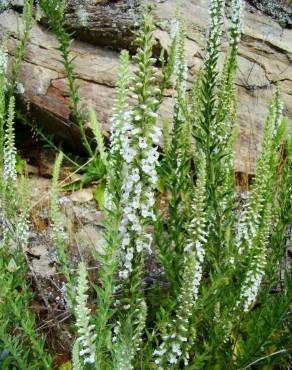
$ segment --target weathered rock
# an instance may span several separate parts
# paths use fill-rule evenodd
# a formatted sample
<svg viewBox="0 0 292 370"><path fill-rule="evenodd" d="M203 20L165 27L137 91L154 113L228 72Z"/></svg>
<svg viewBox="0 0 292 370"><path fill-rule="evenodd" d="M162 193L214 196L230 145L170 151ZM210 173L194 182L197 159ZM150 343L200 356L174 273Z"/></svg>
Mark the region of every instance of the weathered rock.
<svg viewBox="0 0 292 370"><path fill-rule="evenodd" d="M134 31L137 27L138 22L141 14L141 1L133 0L96 0L92 1L88 0L69 0L66 7L66 23L69 29L75 33L75 37L95 45L104 46L108 48L130 48L134 39Z"/></svg>
<svg viewBox="0 0 292 370"><path fill-rule="evenodd" d="M292 30L281 28L278 23L258 12L252 13L246 11L241 46L239 52L237 85L239 94L239 104L238 121L240 128L240 135L236 150L236 171L253 173L255 168L255 159L261 146L263 126L268 110L268 106L276 81L281 81L285 114L292 119ZM128 37L122 38L126 45L120 45L118 36L115 40L104 41L110 38L115 38L113 31L122 35L120 28L126 23L125 30L134 28L134 16L128 13L122 6L130 2L118 1L98 2L92 6L89 1L82 2L89 15L89 23L81 27L96 35L95 42L98 46L76 39L72 45L72 54L75 58L75 71L81 97L81 110L86 112L89 105L93 106L106 134L109 130L109 119L115 95L114 89L118 76L118 52L100 47L105 45L114 48L122 46L130 47ZM21 100L30 101L30 115L48 131L65 142L70 149L75 151L82 146L78 130L72 122L69 97L64 68L60 61L57 38L45 27L35 24L31 32L30 41L20 73L19 80L25 87L25 92ZM208 19L207 1L203 0L187 0L180 8L182 16L186 23L187 33L187 57L191 80L201 65ZM170 21L175 13L177 6L177 0L158 1L154 14L156 27L155 34L161 49L169 46L169 35ZM17 42L16 27L19 17L14 11L8 11L0 15L0 33L7 32L11 34L8 45L10 53L13 56ZM171 98L166 98L159 115L170 118L171 114ZM108 33L102 41L104 31L96 17L101 9L108 25ZM73 1L68 6L68 21L72 26L77 19ZM123 14L123 8L127 15L123 18L112 19L111 15L114 10ZM227 49L227 38L224 34L223 51ZM226 17L224 28L228 30L229 22ZM117 22L117 29L113 30L113 22Z"/></svg>
<svg viewBox="0 0 292 370"><path fill-rule="evenodd" d="M52 258L49 253L47 246L41 245L36 246L38 247L33 247L29 250L30 254L35 256L36 257L31 260L31 264L32 268L36 275L40 275L42 277L47 277L55 274L56 273L56 269L54 265L54 261L52 261Z"/></svg>
<svg viewBox="0 0 292 370"><path fill-rule="evenodd" d="M40 293L46 296L48 301L60 304L56 297L62 295L61 289L62 285L62 273L60 275L58 251L54 236L51 219L50 210L50 196L51 180L36 176L32 176L28 178L30 206L30 232L29 241L26 253L31 273L38 280ZM103 251L104 240L102 234L101 221L103 217L103 212L98 210L95 202L89 199L88 194L93 192L88 189L80 199L80 192L60 195L59 200L61 221L66 235L66 251L68 258L70 268L75 269L81 257L90 266L96 266L96 261L92 253L101 254ZM76 194L76 200L73 199Z"/></svg>
<svg viewBox="0 0 292 370"><path fill-rule="evenodd" d="M85 203L90 201L94 198L93 197L92 189L80 189L80 190L73 192L70 198L73 202L80 203Z"/></svg>
<svg viewBox="0 0 292 370"><path fill-rule="evenodd" d="M104 253L104 240L102 234L102 230L99 228L95 227L91 225L86 225L78 231L75 237L76 238L76 242L83 256L84 254L92 256L92 253L96 253L100 254Z"/></svg>

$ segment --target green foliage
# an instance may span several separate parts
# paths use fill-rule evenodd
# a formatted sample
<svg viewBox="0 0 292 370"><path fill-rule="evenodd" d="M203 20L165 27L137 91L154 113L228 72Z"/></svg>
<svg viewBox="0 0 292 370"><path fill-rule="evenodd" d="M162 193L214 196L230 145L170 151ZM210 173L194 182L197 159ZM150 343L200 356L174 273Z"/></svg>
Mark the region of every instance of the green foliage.
<svg viewBox="0 0 292 370"><path fill-rule="evenodd" d="M64 66L67 76L71 101L71 106L73 117L78 125L79 127L84 146L91 158L94 154L86 135L84 118L80 112L78 105L80 99L74 73L73 60L75 59L70 56L70 47L72 42L71 35L66 31L65 26L64 12L65 6L65 0L40 0L39 3L47 17L50 25L57 37L60 45L59 49L62 59L62 63Z"/></svg>
<svg viewBox="0 0 292 370"><path fill-rule="evenodd" d="M71 57L70 49L72 42L72 35L66 31L64 13L66 2L63 0L40 0L39 3L46 16L51 27L55 33L60 44L59 49L61 56L61 61L64 66L66 72L71 100L71 107L73 120L78 124L84 147L91 159L86 166L78 166L70 157L66 156L73 165L76 170L82 171L82 175L81 179L65 186L63 190L75 190L94 181L98 181L97 192L96 198L99 206L103 206L101 190L105 185L106 171L107 173L105 145L99 122L93 109L89 109L89 117L93 134L97 145L96 151L94 150L87 136L86 127L86 120L84 114L81 113L79 107L80 98L74 72L74 57ZM38 133L51 147L56 148L52 140L48 140L39 128Z"/></svg>
<svg viewBox="0 0 292 370"><path fill-rule="evenodd" d="M63 154L64 153L60 152L56 160L53 172L51 191L51 215L54 238L58 251L61 265L64 270L64 273L67 280L69 283L71 280L70 275L68 269L68 263L66 249L66 236L63 223L59 205L58 194L58 184L61 166L63 159Z"/></svg>
<svg viewBox="0 0 292 370"><path fill-rule="evenodd" d="M28 0L24 2L23 15L23 22L22 29L19 33L18 38L19 36L19 43L17 47L15 56L14 61L12 65L9 82L8 93L9 97L13 95L16 89L17 79L22 61L24 56L25 51L28 40L33 18L32 17L34 0Z"/></svg>
<svg viewBox="0 0 292 370"><path fill-rule="evenodd" d="M78 345L80 360L85 366L87 363L92 364L95 362L95 342L97 335L94 331L95 326L90 323L90 311L87 306L87 300L88 296L87 292L89 288L86 266L82 262L79 265L79 274L77 284L76 307L75 309L76 313L76 323L78 336L76 345ZM81 365L77 365L79 361L76 357L75 362L75 367Z"/></svg>
<svg viewBox="0 0 292 370"><path fill-rule="evenodd" d="M1 123L2 129L1 150L0 207L1 212L0 273L0 362L1 369L17 368L22 369L52 369L52 363L51 358L45 349L44 337L37 333L35 316L30 307L32 296L30 290L30 284L27 280L27 267L25 259L25 254L28 243L29 231L29 213L27 189L24 179L20 180L19 191L16 185L16 155L14 125L15 107L14 98L11 94L6 96L8 89L4 82L5 63L2 63L0 71L0 78L2 82L0 89L0 101ZM16 77L17 66L15 67L13 76Z"/></svg>
<svg viewBox="0 0 292 370"><path fill-rule="evenodd" d="M131 80L128 75L129 58L127 52L121 52L121 66L112 125L110 150L107 152L95 114L91 111L91 119L101 166L107 175L106 181L99 181L96 196L105 206L104 254L98 256L100 281L95 286L97 298L96 314L83 313L83 319L94 323L97 332L90 359L94 359L96 368L129 369L167 368L214 369L237 369L256 363L284 365L288 350L277 350L287 345L285 337L288 306L291 299L291 284L286 273L284 291L278 288L287 228L291 221L287 216L291 207L289 196L291 157L291 142L288 138L282 165L278 154L285 131L285 122L282 118L279 88L271 103L264 134L262 153L258 161L256 176L243 209L236 204L233 164L233 148L236 135L236 116L237 100L234 85L242 19L242 1L232 0L230 47L221 72L217 69L223 13L223 1L212 0L210 7L211 17L204 62L190 94L186 91L187 70L185 59L185 27L178 19L173 23L172 38L168 63L161 54L162 73L159 88L152 55L154 45L152 20L148 12L144 14L137 37L138 49L135 57L138 67ZM172 81L174 87L172 131L165 120L163 127L164 152L162 161L158 164L157 146L161 130L157 128L157 112L166 89ZM153 259L163 274L145 290L144 274L147 252L154 250ZM167 196L167 209L160 210L155 203L158 188ZM78 356L83 352L75 341L73 356L76 369L80 367ZM149 231L151 227L154 232L154 241ZM156 170L159 164L159 181Z"/></svg>
<svg viewBox="0 0 292 370"><path fill-rule="evenodd" d="M129 53L123 50L120 57L120 73L112 118L110 149L107 148L95 113L91 110L90 115L96 146L94 152L87 140L82 118L78 110L78 96L70 51L70 36L64 29L64 2L41 0L41 5L59 39L61 52L69 83L73 115L79 124L84 144L90 156L86 180L99 178L95 196L104 207L104 252L95 256L99 266L99 280L90 284L85 263L80 262L77 279L70 267L67 252L67 242L58 201L59 179L63 153L58 154L53 173L51 199L52 226L61 267L66 283L69 307L76 320L76 337L72 351L72 369L208 369L229 369L287 367L289 362L288 319L292 296L291 269L283 264L291 225L291 181L292 141L288 136L284 144L286 121L283 117L279 86L271 103L265 127L262 151L257 163L256 174L244 205L237 204L233 168L237 102L235 84L238 46L240 41L243 1L231 0L231 22L229 46L222 71L218 67L223 19L224 0L210 0L210 21L203 64L191 91L187 90L187 71L185 47L186 27L178 18L173 23L168 59L162 52L159 60L162 66L162 75L158 74L153 51L155 47L154 28L149 9L145 9L137 36L136 70L129 76ZM28 215L27 196L19 197L16 191L16 154L14 142L14 97L6 98L6 86L0 84L0 121L4 130L1 145L3 174L1 184L2 230L0 268L0 316L0 356L3 368L37 369L52 368L50 357L45 352L43 339L36 335L33 316L28 307L30 300L29 287L25 279L26 270L23 251L28 243ZM173 85L173 112L171 122L164 121L162 133L158 125L158 112L167 88ZM95 291L95 310L88 309L91 284ZM159 152L160 137L163 136L164 148ZM161 190L166 204L161 210ZM4 83L4 62L0 79Z"/></svg>

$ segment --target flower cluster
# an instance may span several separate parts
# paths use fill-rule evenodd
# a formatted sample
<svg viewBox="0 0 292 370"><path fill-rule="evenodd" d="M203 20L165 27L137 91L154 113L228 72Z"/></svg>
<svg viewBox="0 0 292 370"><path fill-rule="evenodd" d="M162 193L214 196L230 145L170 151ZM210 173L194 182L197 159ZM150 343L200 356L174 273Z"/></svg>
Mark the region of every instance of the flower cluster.
<svg viewBox="0 0 292 370"><path fill-rule="evenodd" d="M222 32L223 14L225 1L219 0L211 0L209 7L209 13L210 15L208 33L206 54L205 57L205 64L206 72L207 74L209 69L212 74L213 82L214 84L211 97L214 93L214 87L217 82L218 73L215 69L216 67L219 54L219 50L220 42ZM218 136L219 131L221 131L223 127L218 127L218 123L214 116L214 118L210 120L210 134L212 138L212 142L223 141L222 133ZM217 152L219 148L217 144L214 151Z"/></svg>
<svg viewBox="0 0 292 370"><path fill-rule="evenodd" d="M118 335L114 338L116 339L115 344L113 348L113 368L117 370L132 370L133 368L132 362L135 355L134 348L132 344L131 334L131 328L128 324L127 320L122 323L118 322L118 326L115 327L115 334Z"/></svg>
<svg viewBox="0 0 292 370"><path fill-rule="evenodd" d="M271 178L271 166L273 162L272 158L273 158L275 149L273 146L273 140L280 125L282 120L282 108L283 106L280 100L278 88L277 90L275 102L271 102L267 124L265 129L262 153L257 166L257 175L256 180L250 193L246 204L240 217L238 225L237 240L238 253L241 255L253 248L254 242L257 232L262 220L262 213L265 206L267 194Z"/></svg>
<svg viewBox="0 0 292 370"><path fill-rule="evenodd" d="M79 344L78 340L75 340L72 350L72 370L81 370L82 368L82 364L80 360L79 353L80 351Z"/></svg>
<svg viewBox="0 0 292 370"><path fill-rule="evenodd" d="M247 255L249 260L248 268L246 272L246 276L241 288L240 296L236 304L236 308L242 307L244 312L248 312L251 306L255 302L261 282L265 272L266 260L266 246L271 228L270 223L271 210L267 208L267 202L272 193L273 187L273 174L276 169L275 153L279 144L277 138L277 134L282 118L282 105L280 100L279 89L277 88L275 99L271 104L264 134L264 138L261 156L258 161L257 168L257 175L238 226L237 243L238 251L239 255Z"/></svg>
<svg viewBox="0 0 292 370"><path fill-rule="evenodd" d="M156 220L153 211L153 207L155 202L154 193L154 189L156 188L158 179L156 169L158 162L158 152L157 147L152 147L151 143L158 143L160 132L156 127L150 128L150 133L149 138L139 136L134 148L131 144L137 139L137 128L129 123L131 129L127 132L128 136L124 138L123 145L123 153L125 162L124 175L124 182L122 188L122 202L124 205L123 216L121 221L120 230L122 237L122 247L125 251L124 268L120 273L120 278L127 278L132 269L132 260L135 253L140 253L145 250L151 253L151 248L152 238L151 234L144 231L144 226L148 219ZM135 165L141 157L140 168ZM132 242L135 238L134 247Z"/></svg>
<svg viewBox="0 0 292 370"><path fill-rule="evenodd" d="M250 196L247 202L244 206L244 208L240 216L237 232L237 239L238 253L241 255L247 250L251 249L253 245L253 241L256 236L257 230L259 226L261 218L260 219L260 214L262 210L264 200L265 200L261 194L258 194L254 196Z"/></svg>
<svg viewBox="0 0 292 370"><path fill-rule="evenodd" d="M238 307L242 301L243 303L243 311L248 312L251 306L256 300L260 285L265 272L265 268L266 264L265 255L260 255L257 259L253 260L253 261L247 274L242 289L239 300L236 305Z"/></svg>
<svg viewBox="0 0 292 370"><path fill-rule="evenodd" d="M185 45L186 33L184 24L181 23L175 22L177 29L173 30L173 35L172 37L177 39L176 46L174 69L173 74L174 74L175 82L174 84L176 88L174 93L175 103L178 104L177 99L179 97L183 99L185 98L186 88L186 83L188 75L187 60L186 61Z"/></svg>
<svg viewBox="0 0 292 370"><path fill-rule="evenodd" d="M59 175L63 158L62 151L57 158L54 168L53 175L51 191L51 216L52 220L53 236L56 243L58 247L61 260L63 260L63 256L62 256L65 243L67 237L65 232L61 214L60 213L58 197L58 183Z"/></svg>
<svg viewBox="0 0 292 370"><path fill-rule="evenodd" d="M200 89L200 102L199 104L200 108L198 124L200 128L199 132L202 140L202 144L205 148L204 150L210 153L206 155L208 158L212 150L215 154L218 150L218 140L217 136L218 132L217 107L215 103L216 101L216 92L215 88L217 84L218 77L217 64L218 66L219 51L222 29L223 17L223 13L225 1L221 0L211 0L209 6L209 22L207 38L206 49L202 71L202 75L200 78L199 91ZM204 132L208 132L207 136ZM213 151L210 147L214 147Z"/></svg>
<svg viewBox="0 0 292 370"><path fill-rule="evenodd" d="M142 20L142 30L139 34L138 40L140 47L135 58L138 64L138 70L133 78L132 97L138 102L125 116L130 118L124 124L123 128L122 155L124 162L124 167L121 202L123 206L123 214L120 227L122 254L123 262L120 277L125 280L132 271L134 255L138 255L145 251L151 252L152 235L145 228L149 220L155 220L153 208L155 202L154 191L157 186L158 179L156 169L158 165L158 147L161 131L156 125L158 116L157 112L160 102L158 98L160 90L155 84L155 69L153 65L156 61L152 56L152 48L155 42L152 34L153 26L150 18L147 14Z"/></svg>
<svg viewBox="0 0 292 370"><path fill-rule="evenodd" d="M114 113L110 121L111 125L110 127L111 135L110 150L109 154L108 169L107 185L105 193L105 208L113 211L114 205L112 193L115 192L119 200L120 196L120 191L122 183L123 173L123 139L126 135L131 115L129 110L128 97L129 71L129 54L127 51L123 50L120 55L120 66L119 79L117 85L117 94L113 110Z"/></svg>
<svg viewBox="0 0 292 370"><path fill-rule="evenodd" d="M238 48L240 41L243 22L243 15L244 5L243 0L232 0L231 3L230 7L231 11L231 19L232 23L231 30L231 45L234 49L238 49Z"/></svg>
<svg viewBox="0 0 292 370"><path fill-rule="evenodd" d="M208 64L209 60L213 58L215 53L216 55L220 44L220 39L222 31L221 27L222 25L222 16L224 9L225 1L221 0L211 0L209 6L209 23L207 41L207 48L205 58L205 64Z"/></svg>
<svg viewBox="0 0 292 370"><path fill-rule="evenodd" d="M1 74L5 74L7 70L8 64L8 52L7 48L3 43L0 49L0 72Z"/></svg>
<svg viewBox="0 0 292 370"><path fill-rule="evenodd" d="M252 259L241 288L240 296L236 304L236 309L242 305L243 310L245 313L249 311L250 307L255 303L259 290L262 279L265 273L266 264L267 264L266 258L267 248L267 244L270 231L270 219L271 211L267 210L264 217L264 228L259 230L255 242L256 248L254 249Z"/></svg>
<svg viewBox="0 0 292 370"><path fill-rule="evenodd" d="M15 144L14 121L14 114L15 102L14 97L11 97L9 103L7 124L4 136L4 156L3 179L7 184L11 179L14 184L17 178L16 167L16 151Z"/></svg>
<svg viewBox="0 0 292 370"><path fill-rule="evenodd" d="M174 17L171 21L170 34L171 39L173 40L178 36L179 28L179 21L175 18Z"/></svg>
<svg viewBox="0 0 292 370"><path fill-rule="evenodd" d="M202 156L198 175L198 179L192 206L192 218L188 228L188 232L189 236L184 249L185 253L181 289L178 299L178 307L176 311L175 318L168 326L166 330L166 334L162 337L163 340L158 350L155 350L153 354L156 358L155 363L162 368L164 364L172 365L177 364L182 357L186 366L189 360L190 336L190 320L199 292L199 288L202 276L202 272L205 253L204 245L207 243L207 233L206 228L207 217L205 209L206 205L206 161Z"/></svg>
<svg viewBox="0 0 292 370"><path fill-rule="evenodd" d="M182 102L185 101L186 95L186 84L188 75L188 71L185 48L186 33L184 24L179 24L178 33L176 37L177 39L177 43L175 55L174 71L173 72L175 80L174 84L173 105L173 134L177 137L173 139L173 143L175 146L177 140L178 147L176 150L177 161L177 165L178 171L180 166L184 159L184 155L187 150L190 133L187 127L188 125L188 121L185 115Z"/></svg>
<svg viewBox="0 0 292 370"><path fill-rule="evenodd" d="M129 53L125 50L123 50L120 55L120 68L119 79L117 85L117 94L113 110L114 114L110 121L111 123L110 132L111 130L111 141L110 145L111 149L111 155L114 160L114 155L122 155L122 140L124 132L127 130L125 123L130 119L128 109L129 105L127 101L128 92L129 76Z"/></svg>
<svg viewBox="0 0 292 370"><path fill-rule="evenodd" d="M95 326L90 324L90 311L87 307L87 301L88 295L85 293L89 290L88 284L86 267L83 263L79 263L79 273L77 286L76 307L76 323L78 335L77 341L78 341L80 351L79 354L83 359L83 364L94 364L95 360L95 340L97 335L94 332Z"/></svg>

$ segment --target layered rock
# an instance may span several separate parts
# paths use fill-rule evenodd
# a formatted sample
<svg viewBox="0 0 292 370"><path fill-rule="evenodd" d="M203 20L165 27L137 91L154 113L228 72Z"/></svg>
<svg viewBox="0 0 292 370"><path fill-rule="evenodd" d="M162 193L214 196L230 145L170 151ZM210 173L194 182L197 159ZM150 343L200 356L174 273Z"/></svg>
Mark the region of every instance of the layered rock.
<svg viewBox="0 0 292 370"><path fill-rule="evenodd" d="M272 95L276 81L281 82L283 100L285 105L285 114L292 119L292 30L281 28L278 23L258 12L252 13L246 9L242 41L239 52L237 85L239 96L238 122L240 127L240 133L236 149L236 171L253 173L255 168L255 160L261 145L264 122L267 114L269 101ZM136 1L118 0L114 1L70 0L68 6L66 15L69 29L76 30L76 37L72 45L72 54L75 58L75 71L81 98L81 108L85 113L89 105L93 105L107 135L109 129L109 120L115 94L114 90L118 75L118 57L120 47L126 47L132 51L133 31L140 16L141 9ZM82 147L78 131L71 118L69 97L64 69L60 59L56 37L48 28L44 18L41 24L35 24L32 29L29 43L21 69L19 80L25 87L24 100L30 102L30 113L36 123L42 125L49 132L63 140L72 151ZM185 0L180 7L181 13L187 28L187 57L191 80L201 66L208 19L207 0ZM156 29L155 34L158 41L159 49L168 47L170 22L175 13L177 6L177 0L156 1L154 13ZM21 24L21 18L15 11L10 10L0 14L0 33L10 33L8 46L12 57L18 41L16 32L17 23ZM167 96L159 114L164 117L171 117L171 99ZM227 31L230 24L227 17L223 28ZM225 33L222 50L226 50L227 38Z"/></svg>

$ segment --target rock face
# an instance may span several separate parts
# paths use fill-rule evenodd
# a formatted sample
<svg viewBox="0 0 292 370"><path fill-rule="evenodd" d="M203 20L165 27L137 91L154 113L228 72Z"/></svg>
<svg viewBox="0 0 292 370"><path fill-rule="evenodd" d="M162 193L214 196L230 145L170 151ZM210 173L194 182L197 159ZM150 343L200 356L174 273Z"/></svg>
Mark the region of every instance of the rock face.
<svg viewBox="0 0 292 370"><path fill-rule="evenodd" d="M131 44L134 39L133 32L139 20L142 10L141 5L141 1L134 0L130 1L106 0L96 0L92 1L76 0L69 0L66 9L66 18L68 27L75 32L76 37L84 41L100 46L115 48L131 48Z"/></svg>
<svg viewBox="0 0 292 370"><path fill-rule="evenodd" d="M240 133L236 149L236 171L254 173L255 160L261 145L264 122L267 114L269 101L274 90L275 83L280 80L285 114L292 119L292 29L283 29L275 21L259 12L250 12L246 6L242 40L239 52L237 84L239 96L238 122L240 127ZM109 119L115 95L115 86L118 75L118 64L119 48L124 47L132 50L133 31L141 13L140 2L121 0L113 1L69 0L66 17L69 29L76 31L76 38L72 45L72 54L75 58L75 70L81 98L81 110L86 111L89 105L93 105L107 135L109 128ZM62 140L73 150L82 147L77 128L71 120L69 99L65 73L58 50L58 43L54 34L50 30L45 25L35 24L32 29L29 43L21 69L19 80L24 86L25 92L19 103L29 102L30 114L34 121ZM185 0L180 7L181 14L186 23L187 31L187 58L191 81L201 65L208 19L208 2L204 0ZM176 11L178 4L176 0L157 1L154 13L156 29L155 33L159 48L167 48L169 44L169 34L170 22ZM12 57L18 41L16 32L17 26L21 19L14 9L0 14L0 34L9 33L8 49ZM171 98L166 98L159 115L171 117ZM226 50L227 33L223 35L224 41L222 51ZM229 22L226 16L224 30L228 30Z"/></svg>

